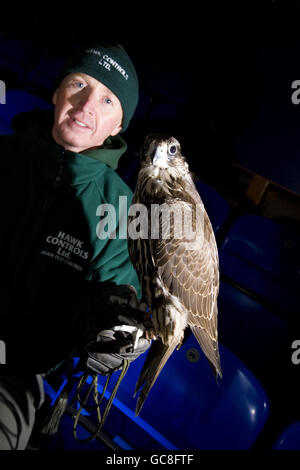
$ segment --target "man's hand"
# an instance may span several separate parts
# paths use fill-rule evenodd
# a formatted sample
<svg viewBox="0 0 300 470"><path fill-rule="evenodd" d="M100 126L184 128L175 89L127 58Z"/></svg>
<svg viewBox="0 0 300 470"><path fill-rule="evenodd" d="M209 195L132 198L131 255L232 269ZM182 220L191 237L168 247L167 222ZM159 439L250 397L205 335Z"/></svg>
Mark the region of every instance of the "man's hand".
<svg viewBox="0 0 300 470"><path fill-rule="evenodd" d="M87 365L90 370L103 375L107 375L109 372L119 370L122 366L124 360L133 361L147 350L150 345L150 341L145 338L139 338L134 346L134 339L131 333L129 333L122 331L116 332L113 330L104 330L98 334L96 342L89 343L86 348L88 354ZM127 326L123 324L122 327Z"/></svg>
<svg viewBox="0 0 300 470"><path fill-rule="evenodd" d="M86 364L91 371L105 375L122 367L124 360L132 361L145 352L150 346L150 341L146 338L145 331L145 322L149 323L149 316L146 312L146 306L140 303L137 299L135 289L131 286L124 285L118 286L112 283L101 283L99 287L98 295L93 295L93 298L82 306L82 311L80 323L77 327L84 329L84 348L87 354Z"/></svg>

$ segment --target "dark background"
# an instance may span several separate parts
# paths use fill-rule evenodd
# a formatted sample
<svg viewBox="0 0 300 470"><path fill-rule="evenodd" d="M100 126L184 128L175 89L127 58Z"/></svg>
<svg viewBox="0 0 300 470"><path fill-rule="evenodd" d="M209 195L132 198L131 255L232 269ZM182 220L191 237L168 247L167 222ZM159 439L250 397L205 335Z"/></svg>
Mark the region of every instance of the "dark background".
<svg viewBox="0 0 300 470"><path fill-rule="evenodd" d="M226 196L233 199L241 197L240 186L243 192L243 175L232 168L232 144L255 118L268 87L272 92L276 101L276 71L269 71L261 62L261 54L265 47L294 47L295 51L292 80L300 76L300 61L295 56L300 53L300 44L298 23L300 11L300 1L268 1L251 2L186 2L182 3L150 2L138 3L58 5L41 3L32 8L28 5L1 6L0 31L4 37L12 37L31 42L49 57L64 57L72 48L95 41L123 43L134 61L140 78L141 88L151 100L151 105L162 103L175 106L176 119L147 120L128 131L127 139L137 149L148 132L159 131L171 133L179 139L193 171L202 179L213 185ZM13 80L9 76L7 86L13 86Z"/></svg>
<svg viewBox="0 0 300 470"><path fill-rule="evenodd" d="M13 38L36 45L41 58L44 53L48 58L63 57L79 45L95 42L118 42L124 45L135 63L146 102L140 109L144 118L135 120L125 136L131 153L121 163L121 173L132 165L134 175L138 171L136 156L145 135L150 132L168 132L178 138L193 170L200 179L215 188L229 203L235 217L243 213L259 214L280 222L300 232L300 216L299 195L287 188L271 186L258 206L247 199L246 193L250 180L249 174L231 164L235 158L233 148L236 141L256 119L262 103L270 103L269 116L273 114L273 107L285 100L289 105L288 113L292 113L295 136L294 150L297 149L297 127L300 122L300 107L290 106L290 96L283 96L279 83L279 71L289 70L289 83L300 78L300 1L275 1L209 2L175 2L168 4L164 2L119 3L72 3L65 6L42 2L31 9L28 5L16 6L0 6L0 34L6 38ZM275 364L268 390L274 399L277 414L275 419L270 421L266 442L269 447L284 424L300 418L297 391L299 377L295 367L290 364L291 374L287 388L282 382L277 389ZM284 163L300 180L299 157L297 166L289 162L288 152L274 155L270 168ZM173 114L151 116L150 110L161 104L175 110ZM0 79L4 80L8 88L16 86L14 75L0 69ZM52 91L44 89L33 89L41 96L50 101ZM274 57L263 56L263 50L276 50ZM293 339L299 338L299 330L294 329ZM290 54L285 62L285 50ZM28 72L33 67L27 62Z"/></svg>
<svg viewBox="0 0 300 470"><path fill-rule="evenodd" d="M169 129L166 123L163 128L179 137L189 158L198 172L208 172L218 164L227 167L228 155L227 144L246 126L255 110L259 97L259 72L256 66L257 52L272 27L276 27L277 21L283 21L280 2L242 2L192 2L178 3L152 2L117 4L94 3L94 5L74 4L63 7L42 2L31 9L28 5L14 6L1 6L0 31L20 39L29 40L47 50L50 56L63 55L71 48L83 42L104 41L122 43L134 59L140 78L142 87L149 91L148 86L158 72L178 76L178 84L173 85L175 92L182 97L181 104L188 112L188 117Z"/></svg>

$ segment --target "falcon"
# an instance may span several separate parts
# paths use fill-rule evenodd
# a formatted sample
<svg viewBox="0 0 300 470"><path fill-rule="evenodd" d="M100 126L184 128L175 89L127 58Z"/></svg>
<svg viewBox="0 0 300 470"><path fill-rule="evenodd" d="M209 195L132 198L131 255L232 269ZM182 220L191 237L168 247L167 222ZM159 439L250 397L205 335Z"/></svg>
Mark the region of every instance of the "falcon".
<svg viewBox="0 0 300 470"><path fill-rule="evenodd" d="M217 315L217 300L219 288L219 266L217 246L211 224L199 194L194 184L187 161L181 153L180 143L173 137L150 133L145 139L140 155L141 165L131 207L147 208L140 219L140 232L134 235L128 233L128 247L130 256L138 276L142 293L142 302L148 306L151 325L146 330L146 337L154 339L147 356L135 388L135 394L141 389L136 406L137 417L149 392L167 361L175 349L181 346L186 328L190 328L210 364L217 379L222 376L218 346ZM129 210L128 229L134 220L134 216Z"/></svg>

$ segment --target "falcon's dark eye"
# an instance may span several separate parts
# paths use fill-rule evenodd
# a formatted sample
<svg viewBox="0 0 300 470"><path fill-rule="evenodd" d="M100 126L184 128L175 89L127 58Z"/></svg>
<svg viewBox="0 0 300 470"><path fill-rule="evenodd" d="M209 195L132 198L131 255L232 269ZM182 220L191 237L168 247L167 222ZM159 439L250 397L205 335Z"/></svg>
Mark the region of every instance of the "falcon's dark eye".
<svg viewBox="0 0 300 470"><path fill-rule="evenodd" d="M168 153L171 155L175 155L177 152L177 146L173 144L169 146Z"/></svg>

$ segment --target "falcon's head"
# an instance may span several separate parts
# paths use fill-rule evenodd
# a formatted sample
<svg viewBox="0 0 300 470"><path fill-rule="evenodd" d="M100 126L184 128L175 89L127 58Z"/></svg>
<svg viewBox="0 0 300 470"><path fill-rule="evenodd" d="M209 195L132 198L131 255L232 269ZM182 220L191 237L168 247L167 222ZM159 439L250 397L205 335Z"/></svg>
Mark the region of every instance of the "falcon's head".
<svg viewBox="0 0 300 470"><path fill-rule="evenodd" d="M149 134L145 139L140 155L141 163L141 169L139 173L137 185L140 200L145 200L153 197L163 199L167 197L178 197L178 191L183 191L186 183L189 178L189 167L184 157L182 156L179 142L173 137L160 134Z"/></svg>
<svg viewBox="0 0 300 470"><path fill-rule="evenodd" d="M172 173L172 169L188 170L186 161L181 152L181 148L179 142L173 137L160 134L149 134L145 139L144 143L141 150L141 163L142 167L152 167L154 171L153 176L158 176L163 171L167 171L168 173Z"/></svg>

